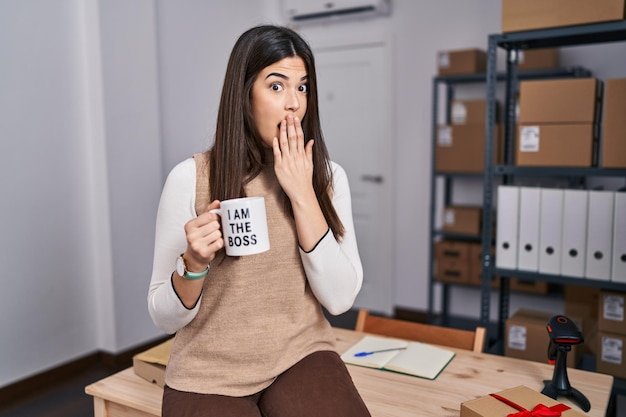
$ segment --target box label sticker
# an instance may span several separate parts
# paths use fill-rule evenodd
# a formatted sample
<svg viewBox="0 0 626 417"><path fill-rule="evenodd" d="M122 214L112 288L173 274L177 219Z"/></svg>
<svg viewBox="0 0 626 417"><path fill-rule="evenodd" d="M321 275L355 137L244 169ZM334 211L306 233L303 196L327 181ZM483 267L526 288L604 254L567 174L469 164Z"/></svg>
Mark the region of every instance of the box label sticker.
<svg viewBox="0 0 626 417"><path fill-rule="evenodd" d="M444 224L450 225L454 225L455 221L455 215L454 210L450 209L448 209L444 211Z"/></svg>
<svg viewBox="0 0 626 417"><path fill-rule="evenodd" d="M624 296L605 294L603 301L603 319L624 322Z"/></svg>
<svg viewBox="0 0 626 417"><path fill-rule="evenodd" d="M451 147L453 144L452 129L448 126L444 126L439 128L438 133L438 138L437 140L438 146L445 147Z"/></svg>
<svg viewBox="0 0 626 417"><path fill-rule="evenodd" d="M605 336L602 336L602 344L601 359L602 361L618 365L622 365L622 358L623 344L622 340Z"/></svg>
<svg viewBox="0 0 626 417"><path fill-rule="evenodd" d="M466 124L467 116L467 109L464 103L460 102L455 102L452 107L452 116L451 116L453 124Z"/></svg>
<svg viewBox="0 0 626 417"><path fill-rule="evenodd" d="M438 55L438 64L439 68L449 68L450 64L450 60L449 55L447 52L440 52Z"/></svg>
<svg viewBox="0 0 626 417"><path fill-rule="evenodd" d="M520 128L520 152L539 152L540 141L540 137L539 126L524 126Z"/></svg>
<svg viewBox="0 0 626 417"><path fill-rule="evenodd" d="M525 326L512 325L509 327L508 340L508 347L512 349L520 350L525 351L526 349L526 342L527 338L526 331L527 330Z"/></svg>

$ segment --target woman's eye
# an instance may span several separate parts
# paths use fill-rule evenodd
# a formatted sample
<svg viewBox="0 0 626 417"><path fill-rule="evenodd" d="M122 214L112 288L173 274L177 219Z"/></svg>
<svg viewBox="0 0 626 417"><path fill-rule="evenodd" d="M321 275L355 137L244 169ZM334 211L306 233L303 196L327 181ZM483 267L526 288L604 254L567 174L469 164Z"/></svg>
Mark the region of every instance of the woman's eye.
<svg viewBox="0 0 626 417"><path fill-rule="evenodd" d="M283 87L280 83L272 83L270 87L272 91L282 91Z"/></svg>
<svg viewBox="0 0 626 417"><path fill-rule="evenodd" d="M300 85L298 89L299 91L306 94L307 92L308 94L308 84L302 84L304 85Z"/></svg>

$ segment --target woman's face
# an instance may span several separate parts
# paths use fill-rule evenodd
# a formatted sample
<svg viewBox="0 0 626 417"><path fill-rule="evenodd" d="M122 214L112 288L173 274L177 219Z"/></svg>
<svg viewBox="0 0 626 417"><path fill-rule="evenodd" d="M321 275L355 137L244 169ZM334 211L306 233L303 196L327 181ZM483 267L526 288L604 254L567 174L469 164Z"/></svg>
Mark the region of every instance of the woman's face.
<svg viewBox="0 0 626 417"><path fill-rule="evenodd" d="M299 57L287 57L265 68L258 74L252 89L252 110L256 127L264 143L270 147L274 138L279 136L279 125L290 114L302 120L307 110L308 76L304 61Z"/></svg>

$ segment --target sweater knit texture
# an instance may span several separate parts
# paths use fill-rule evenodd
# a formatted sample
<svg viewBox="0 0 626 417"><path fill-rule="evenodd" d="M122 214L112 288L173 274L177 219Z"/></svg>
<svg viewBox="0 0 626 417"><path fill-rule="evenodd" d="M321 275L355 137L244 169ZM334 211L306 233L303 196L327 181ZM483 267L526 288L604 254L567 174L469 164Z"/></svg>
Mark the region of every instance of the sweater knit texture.
<svg viewBox="0 0 626 417"><path fill-rule="evenodd" d="M335 339L332 330L308 284L299 253L295 222L284 210L283 202L285 197L270 164L244 188L247 196L262 196L265 200L271 250L260 254L238 257L225 256L223 249L217 255L205 280L198 313L189 324L177 332L166 371L166 384L177 390L206 394L216 394L232 396L244 396L256 393L268 387L277 376L311 353L322 350L335 350ZM194 155L197 169L196 212L203 213L210 201L208 186L208 162L206 153Z"/></svg>

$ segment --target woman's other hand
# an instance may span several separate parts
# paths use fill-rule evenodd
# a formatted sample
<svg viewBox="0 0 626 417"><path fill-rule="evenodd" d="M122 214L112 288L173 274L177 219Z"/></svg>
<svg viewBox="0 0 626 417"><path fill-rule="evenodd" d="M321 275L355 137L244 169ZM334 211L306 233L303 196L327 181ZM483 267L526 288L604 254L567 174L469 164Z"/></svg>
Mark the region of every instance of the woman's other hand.
<svg viewBox="0 0 626 417"><path fill-rule="evenodd" d="M273 147L275 164L274 168L278 180L282 188L293 204L311 197L315 197L312 180L313 172L313 150L314 140L309 140L305 147L304 141L305 141L300 119L289 114L286 119L281 122L280 129L279 138L274 138Z"/></svg>
<svg viewBox="0 0 626 417"><path fill-rule="evenodd" d="M280 137L274 139L273 146L275 170L278 181L290 200L294 215L300 247L306 251L312 250L328 230L328 225L321 210L313 185L313 139L304 145L304 135L299 118L290 115L280 123Z"/></svg>

